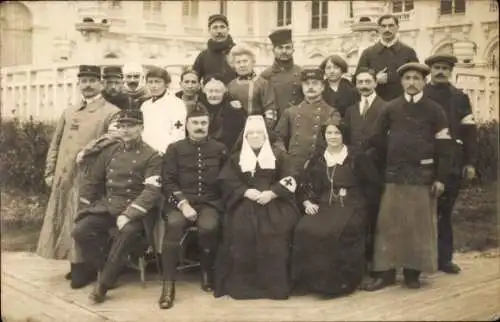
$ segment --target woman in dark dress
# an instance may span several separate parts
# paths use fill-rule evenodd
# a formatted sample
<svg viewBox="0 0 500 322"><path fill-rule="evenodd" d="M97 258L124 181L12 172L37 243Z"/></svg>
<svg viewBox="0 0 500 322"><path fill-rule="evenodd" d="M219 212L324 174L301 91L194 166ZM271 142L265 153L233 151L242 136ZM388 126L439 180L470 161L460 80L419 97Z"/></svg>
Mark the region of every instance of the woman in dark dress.
<svg viewBox="0 0 500 322"><path fill-rule="evenodd" d="M293 197L297 184L295 178L288 176L283 153L272 150L263 117L259 114L247 117L241 145L230 158L220 173L220 183L222 188L226 210L224 221L224 233L221 247L219 248L215 273L216 277L215 296L229 295L236 299L254 299L258 298L287 299L290 291L289 264L291 236L299 215Z"/></svg>
<svg viewBox="0 0 500 322"><path fill-rule="evenodd" d="M359 94L356 88L352 85L350 81L342 77L348 70L347 62L338 55L333 55L328 57L320 64L319 68L324 72L325 78L325 88L323 92L323 98L327 104L337 109L343 118L344 116L345 112L349 106L353 105L359 101Z"/></svg>
<svg viewBox="0 0 500 322"><path fill-rule="evenodd" d="M298 200L303 205L305 215L301 218L295 230L292 260L292 277L297 288L322 294L328 296L337 296L344 295L354 292L361 283L365 269L365 227L366 213L363 196L359 188L356 174L360 170L344 142L344 126L329 124L324 128L322 137L326 142L310 160L306 166L304 174L299 187Z"/></svg>

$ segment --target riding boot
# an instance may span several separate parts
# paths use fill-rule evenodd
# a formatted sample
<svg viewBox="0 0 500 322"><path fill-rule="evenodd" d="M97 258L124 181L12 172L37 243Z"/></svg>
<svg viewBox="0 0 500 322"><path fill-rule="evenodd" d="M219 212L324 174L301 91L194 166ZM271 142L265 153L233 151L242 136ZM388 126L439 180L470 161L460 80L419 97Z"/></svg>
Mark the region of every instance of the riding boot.
<svg viewBox="0 0 500 322"><path fill-rule="evenodd" d="M213 292L213 268L214 264L215 256L214 252L209 249L203 249L202 251L200 264L201 268L201 289L206 292Z"/></svg>
<svg viewBox="0 0 500 322"><path fill-rule="evenodd" d="M162 292L159 301L159 305L160 309L168 309L172 307L174 303L175 297L175 281L163 281L162 290Z"/></svg>

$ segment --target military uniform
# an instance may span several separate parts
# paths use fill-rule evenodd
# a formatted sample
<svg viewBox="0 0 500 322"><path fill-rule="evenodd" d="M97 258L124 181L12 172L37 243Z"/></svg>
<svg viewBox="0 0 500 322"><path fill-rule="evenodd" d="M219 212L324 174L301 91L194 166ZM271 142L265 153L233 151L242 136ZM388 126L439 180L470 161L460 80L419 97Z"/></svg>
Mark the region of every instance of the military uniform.
<svg viewBox="0 0 500 322"><path fill-rule="evenodd" d="M434 101L440 104L446 113L451 137L454 144L452 156L452 166L450 175L445 182L445 190L438 200L438 264L440 268L452 263L453 247L453 233L451 219L453 207L458 196L462 183L462 171L465 165L473 166L476 162L477 148L477 140L476 127L472 113L472 109L469 98L464 92L449 83L434 84L428 83L424 89L424 94ZM437 62L447 63L452 69L457 61L456 57L449 55L435 55L426 59L425 63L430 66Z"/></svg>
<svg viewBox="0 0 500 322"><path fill-rule="evenodd" d="M274 91L274 97L277 113L277 120L283 114L284 110L291 106L300 103L303 98L300 79L302 68L297 65L295 65L293 59L289 61L281 61L276 59L273 64L273 65L265 69L259 76L265 79ZM290 29L279 29L270 34L269 38L274 46L281 45L292 42L292 33Z"/></svg>
<svg viewBox="0 0 500 322"><path fill-rule="evenodd" d="M291 158L290 163L294 174L298 174L303 168L306 161L311 157L315 150L317 142L317 138L320 134L321 127L329 121L340 123L341 118L339 112L334 108L330 106L322 99L311 103L305 100L300 103L285 110L276 126L275 131L278 138L275 146L283 150L287 151ZM304 69L302 78L310 77L307 75L310 71Z"/></svg>
<svg viewBox="0 0 500 322"><path fill-rule="evenodd" d="M151 241L151 231L161 194L161 157L154 149L139 139L123 144L117 143L106 146L95 158L87 168L80 187L80 206L79 213L75 221L75 227L73 234L76 243L81 249L85 262L91 265L97 270L102 272L99 284L107 289L112 286L120 270L126 263L127 255L135 250L135 245L141 245L143 230ZM115 238L109 255L107 259L103 250L109 238L109 230L117 226L117 218L120 214L126 216L130 221L123 226ZM125 114L130 111L121 111ZM123 116L118 122L124 119Z"/></svg>

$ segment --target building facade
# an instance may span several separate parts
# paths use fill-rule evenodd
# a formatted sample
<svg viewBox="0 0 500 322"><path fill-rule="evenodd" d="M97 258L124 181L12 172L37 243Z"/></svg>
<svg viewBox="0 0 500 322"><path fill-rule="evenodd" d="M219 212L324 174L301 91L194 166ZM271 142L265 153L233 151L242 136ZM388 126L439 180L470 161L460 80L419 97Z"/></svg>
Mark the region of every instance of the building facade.
<svg viewBox="0 0 500 322"><path fill-rule="evenodd" d="M35 72L37 84L53 80L52 91L56 91L58 78L63 84L74 75L66 72L67 67L85 63L108 65L133 61L163 66L178 66L192 64L198 52L205 47L208 36L207 24L208 16L215 13L223 13L228 16L231 34L236 42L245 42L253 48L257 56L257 65L263 67L272 63L271 44L266 36L275 28L286 26L292 27L295 46L295 61L301 65L316 65L328 55L339 54L347 60L352 71L362 50L377 41L376 21L382 14L393 13L400 19L400 39L415 49L421 61L431 54L442 52L454 53L461 59L455 76L457 84L466 90L473 90L479 105L486 100L498 110L498 99L489 99L492 87L498 89L499 45L498 24L498 2L494 0L397 0L363 1L359 0L331 1L322 0L302 1L281 0L273 1L211 1L186 0L182 1L7 1L0 4L0 36L2 40L0 59L2 70L2 97L7 99L15 94L15 84L27 82L25 91L30 91ZM47 94L49 98L57 95Z"/></svg>

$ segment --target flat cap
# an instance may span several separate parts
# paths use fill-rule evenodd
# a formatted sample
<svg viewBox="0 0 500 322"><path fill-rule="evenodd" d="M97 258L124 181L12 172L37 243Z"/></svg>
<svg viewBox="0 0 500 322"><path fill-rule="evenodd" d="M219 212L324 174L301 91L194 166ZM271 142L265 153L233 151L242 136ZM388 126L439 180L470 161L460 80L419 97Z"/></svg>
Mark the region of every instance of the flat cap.
<svg viewBox="0 0 500 322"><path fill-rule="evenodd" d="M302 70L301 75L301 81L304 81L310 79L314 79L321 80L321 82L324 78L324 74L322 70L318 68L310 68Z"/></svg>
<svg viewBox="0 0 500 322"><path fill-rule="evenodd" d="M137 109L125 109L116 113L112 118L114 120L119 123L126 123L143 124L143 114L141 110Z"/></svg>
<svg viewBox="0 0 500 322"><path fill-rule="evenodd" d="M103 78L113 77L117 77L122 78L123 76L122 68L119 66L108 66L103 68Z"/></svg>
<svg viewBox="0 0 500 322"><path fill-rule="evenodd" d="M405 64L401 66L397 69L397 73L401 76L408 71L412 70L420 72L425 78L430 72L430 68L427 65L416 62L411 62Z"/></svg>
<svg viewBox="0 0 500 322"><path fill-rule="evenodd" d="M79 67L79 71L77 75L77 77L88 76L94 76L100 78L101 76L101 69L99 66L91 65L80 65Z"/></svg>
<svg viewBox="0 0 500 322"><path fill-rule="evenodd" d="M288 28L281 28L274 31L268 36L273 45L273 46L277 46L285 44L292 42L292 30Z"/></svg>
<svg viewBox="0 0 500 322"><path fill-rule="evenodd" d="M429 67L433 64L439 62L449 64L453 68L458 61L458 60L455 55L447 54L436 54L429 57L425 60L425 64L429 66Z"/></svg>
<svg viewBox="0 0 500 322"><path fill-rule="evenodd" d="M208 25L209 29L210 27L214 22L219 21L223 22L224 23L228 26L229 25L228 20L226 16L221 14L214 14L210 16L209 15L208 21Z"/></svg>

